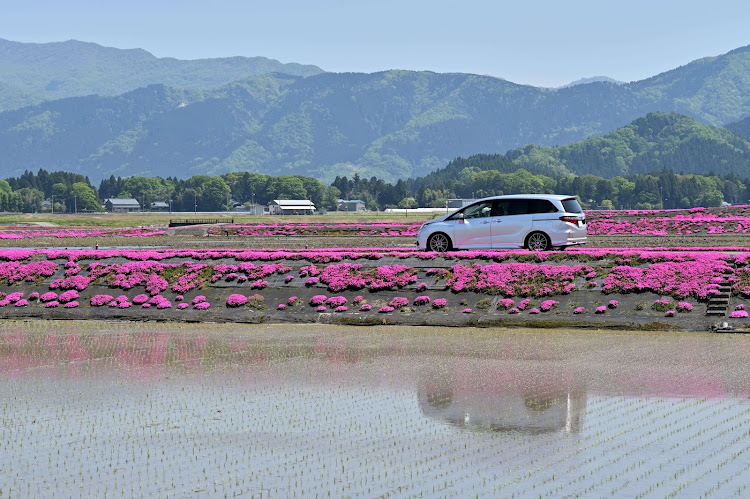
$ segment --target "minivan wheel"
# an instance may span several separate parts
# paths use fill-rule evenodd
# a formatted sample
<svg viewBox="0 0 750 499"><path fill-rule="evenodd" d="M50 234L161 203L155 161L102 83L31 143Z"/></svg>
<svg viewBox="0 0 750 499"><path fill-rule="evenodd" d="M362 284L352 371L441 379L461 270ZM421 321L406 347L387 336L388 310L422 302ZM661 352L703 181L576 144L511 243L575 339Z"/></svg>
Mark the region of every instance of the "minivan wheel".
<svg viewBox="0 0 750 499"><path fill-rule="evenodd" d="M535 251L545 251L549 250L551 246L551 242L548 236L541 232L533 232L527 237L526 246L528 250Z"/></svg>
<svg viewBox="0 0 750 499"><path fill-rule="evenodd" d="M440 233L435 233L429 237L427 243L427 247L430 251L441 252L445 252L451 249L451 242L447 235Z"/></svg>

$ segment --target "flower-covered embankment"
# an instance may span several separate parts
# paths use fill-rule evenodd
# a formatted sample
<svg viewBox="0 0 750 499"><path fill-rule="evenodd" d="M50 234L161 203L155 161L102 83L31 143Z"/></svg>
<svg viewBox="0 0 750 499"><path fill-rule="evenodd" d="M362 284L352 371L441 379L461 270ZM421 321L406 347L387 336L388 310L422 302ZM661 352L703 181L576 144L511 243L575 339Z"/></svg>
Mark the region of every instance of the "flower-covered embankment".
<svg viewBox="0 0 750 499"><path fill-rule="evenodd" d="M0 308L28 297L22 305L3 308L5 314L28 314L43 309L61 313L65 303L76 302L70 309L124 314L128 317L198 320L196 314L206 313L207 320L263 314L277 317L312 316L334 313L338 316L412 317L416 314L437 314L445 318L463 314L466 322L499 316L598 316L597 321L630 315L656 315L655 310L638 304L664 296L681 303L672 305L676 318L706 302L728 278L739 292L750 294L750 274L747 267L748 253L729 254L715 251L679 251L581 248L562 252L530 252L522 250L469 251L438 254L408 250L374 250L365 248L353 250L338 249L309 251L185 250L0 250Z"/></svg>

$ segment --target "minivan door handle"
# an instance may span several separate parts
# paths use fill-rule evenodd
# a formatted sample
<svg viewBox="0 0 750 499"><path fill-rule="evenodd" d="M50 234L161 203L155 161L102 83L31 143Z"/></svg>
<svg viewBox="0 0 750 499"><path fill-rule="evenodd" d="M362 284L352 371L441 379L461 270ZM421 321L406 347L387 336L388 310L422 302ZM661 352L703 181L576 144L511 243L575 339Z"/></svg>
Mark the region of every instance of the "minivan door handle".
<svg viewBox="0 0 750 499"><path fill-rule="evenodd" d="M491 222L489 221L483 221L480 223L485 224L487 224Z"/></svg>

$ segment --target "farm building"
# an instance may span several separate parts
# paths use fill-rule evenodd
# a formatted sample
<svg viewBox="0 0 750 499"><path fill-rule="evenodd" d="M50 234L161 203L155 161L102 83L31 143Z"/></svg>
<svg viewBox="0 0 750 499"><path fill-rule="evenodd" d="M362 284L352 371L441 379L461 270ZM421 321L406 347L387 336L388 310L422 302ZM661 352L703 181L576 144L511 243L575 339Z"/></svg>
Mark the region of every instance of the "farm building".
<svg viewBox="0 0 750 499"><path fill-rule="evenodd" d="M137 212L141 211L141 207L137 200L132 198L121 199L115 198L110 198L105 200L104 206L107 211L112 212L118 213L123 212Z"/></svg>
<svg viewBox="0 0 750 499"><path fill-rule="evenodd" d="M312 215L316 210L314 204L308 200L273 200L269 205L269 215Z"/></svg>
<svg viewBox="0 0 750 499"><path fill-rule="evenodd" d="M346 200L340 199L337 203L337 207L338 211L346 211L350 212L365 211L365 203L360 200Z"/></svg>

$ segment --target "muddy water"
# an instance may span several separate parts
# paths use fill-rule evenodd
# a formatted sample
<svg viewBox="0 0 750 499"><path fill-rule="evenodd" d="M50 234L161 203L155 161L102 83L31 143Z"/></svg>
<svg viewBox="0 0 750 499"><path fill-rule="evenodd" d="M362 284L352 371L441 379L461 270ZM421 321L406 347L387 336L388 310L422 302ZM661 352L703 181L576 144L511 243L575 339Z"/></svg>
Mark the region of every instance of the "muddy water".
<svg viewBox="0 0 750 499"><path fill-rule="evenodd" d="M750 336L732 335L413 328L353 328L322 326L256 326L34 321L0 323L0 496L209 496L242 494L255 497L426 496L666 496L747 496L750 477Z"/></svg>

